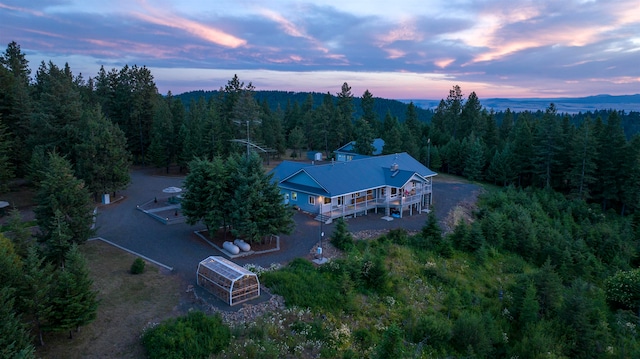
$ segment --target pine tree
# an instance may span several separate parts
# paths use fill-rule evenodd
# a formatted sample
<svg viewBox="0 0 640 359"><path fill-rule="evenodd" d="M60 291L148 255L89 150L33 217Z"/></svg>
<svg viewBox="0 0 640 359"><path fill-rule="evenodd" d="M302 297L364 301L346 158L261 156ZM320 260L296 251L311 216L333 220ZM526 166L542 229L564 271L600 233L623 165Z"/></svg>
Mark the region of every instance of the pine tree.
<svg viewBox="0 0 640 359"><path fill-rule="evenodd" d="M577 198L584 199L591 197L590 191L596 180L597 168L598 146L597 139L595 136L593 123L590 118L586 118L574 135L570 142L571 148L571 164L566 174L567 179L572 192Z"/></svg>
<svg viewBox="0 0 640 359"><path fill-rule="evenodd" d="M92 205L89 194L82 181L77 179L73 174L70 163L65 159L54 153L50 153L48 159L48 168L40 185L36 197L37 206L34 210L39 227L42 234L41 238L45 243L55 235L54 231L59 228L59 223L63 222L68 226L71 243L84 243L93 232L92 226L93 220Z"/></svg>
<svg viewBox="0 0 640 359"><path fill-rule="evenodd" d="M78 250L77 245L74 244L68 252L65 260L66 266L57 272L52 298L52 311L46 326L42 330L54 332L63 332L68 331L70 340L73 336L72 331L95 320L98 303L96 298L98 293L91 289L93 283L89 276L86 260Z"/></svg>
<svg viewBox="0 0 640 359"><path fill-rule="evenodd" d="M333 119L330 130L330 138L332 142L331 149L335 149L351 140L353 136L353 116L354 112L353 95L351 91L351 87L345 82L341 87L341 91L336 94L337 98L336 109L336 115Z"/></svg>
<svg viewBox="0 0 640 359"><path fill-rule="evenodd" d="M363 94L360 102L363 114L362 118L370 124L374 130L376 130L378 121L377 116L375 109L375 100L371 92L367 89Z"/></svg>
<svg viewBox="0 0 640 359"><path fill-rule="evenodd" d="M422 228L420 238L421 236L422 241L418 246L425 249L431 249L439 246L442 239L442 231L438 222L438 220L433 209L431 209L428 214L427 220L425 224Z"/></svg>
<svg viewBox="0 0 640 359"><path fill-rule="evenodd" d="M10 139L9 134L5 125L4 125L1 113L0 114L0 193L7 192L9 188L8 185L8 181L14 177L13 165L10 160L10 157L12 153L12 142Z"/></svg>
<svg viewBox="0 0 640 359"><path fill-rule="evenodd" d="M597 191L596 198L602 201L602 208L606 209L620 200L623 186L626 179L625 174L628 166L627 157L628 151L626 138L621 123L620 118L617 112L611 111L605 125L601 132L597 134L600 151L596 162L598 170L597 175Z"/></svg>
<svg viewBox="0 0 640 359"><path fill-rule="evenodd" d="M513 153L511 144L507 143L501 151L497 150L490 162L487 172L487 179L493 180L496 183L505 186L513 182L517 177L515 158Z"/></svg>
<svg viewBox="0 0 640 359"><path fill-rule="evenodd" d="M30 71L26 57L16 42L11 42L4 53L0 55L0 117L2 121L7 126L6 133L12 145L8 157L11 164L6 167L14 170L17 176L24 176L30 155L27 141L30 131L30 121L33 111L33 103L30 93ZM0 163L0 173L5 164Z"/></svg>
<svg viewBox="0 0 640 359"><path fill-rule="evenodd" d="M114 192L125 187L130 181L129 169L131 162L131 156L126 147L126 138L123 132L103 115L98 107L85 111L83 118L83 125L79 130L82 134L82 141L75 146L76 170L77 177L83 180L88 191L94 195L94 199L98 200L98 195Z"/></svg>
<svg viewBox="0 0 640 359"><path fill-rule="evenodd" d="M231 209L232 233L236 236L252 242L258 242L268 235L280 233L290 233L293 227L292 213L283 203L279 188L264 171L260 158L253 152L249 157L231 158L227 163L236 162L235 171L232 175L231 188L233 195L229 204Z"/></svg>
<svg viewBox="0 0 640 359"><path fill-rule="evenodd" d="M13 208L9 213L9 218L6 224L5 224L8 230L7 235L11 240L13 242L16 254L23 258L27 256L29 247L32 245L32 235L30 230L27 225L23 220L21 213L17 208Z"/></svg>
<svg viewBox="0 0 640 359"><path fill-rule="evenodd" d="M291 132L288 140L289 146L292 150L292 156L301 157L300 151L303 147L305 142L306 142L305 135L303 131L300 127L295 127Z"/></svg>
<svg viewBox="0 0 640 359"><path fill-rule="evenodd" d="M475 137L473 134L468 138L467 150L467 154L464 163L464 169L463 173L469 180L474 181L482 179L482 173L485 163L484 146L480 139Z"/></svg>
<svg viewBox="0 0 640 359"><path fill-rule="evenodd" d="M375 150L373 144L374 138L374 134L372 129L369 123L365 119L361 119L357 121L355 128L355 144L354 149L358 154L367 155L372 155Z"/></svg>
<svg viewBox="0 0 640 359"><path fill-rule="evenodd" d="M42 328L46 326L46 320L50 317L52 309L50 297L54 284L54 269L52 265L44 262L44 257L40 256L35 246L31 246L29 250L24 262L23 277L20 286L19 296L22 310L31 321L33 326L34 332L37 333L40 345L44 345Z"/></svg>
<svg viewBox="0 0 640 359"><path fill-rule="evenodd" d="M548 188L552 187L553 174L558 163L557 157L560 152L561 133L558 125L555 105L552 103L546 110L542 120L534 135L534 161L536 174L540 177L543 187Z"/></svg>
<svg viewBox="0 0 640 359"><path fill-rule="evenodd" d="M189 162L189 173L185 178L183 187L185 191L184 196L181 202L181 207L182 213L186 218L188 224L193 225L203 220L209 213L211 202L211 192L209 188L210 183L219 184L219 183L212 181L214 173L211 168L212 162L199 158L197 158ZM208 231L212 229L210 227L211 223L206 223Z"/></svg>
<svg viewBox="0 0 640 359"><path fill-rule="evenodd" d="M382 150L382 154L392 154L402 152L402 135L400 125L397 120L397 118L393 117L388 110L383 123L383 133L382 138L385 142Z"/></svg>
<svg viewBox="0 0 640 359"><path fill-rule="evenodd" d="M178 149L175 147L177 137L174 133L174 126L172 122L172 113L168 104L164 101L159 101L154 116L150 134L151 140L148 153L152 164L158 168L165 167L166 173L169 173L170 166Z"/></svg>
<svg viewBox="0 0 640 359"><path fill-rule="evenodd" d="M348 230L346 223L342 217L341 217L336 220L336 225L335 229L330 238L331 243L337 248L343 251L349 251L354 247L354 243L353 238L351 234Z"/></svg>
<svg viewBox="0 0 640 359"><path fill-rule="evenodd" d="M27 329L22 322L20 317L16 312L14 308L14 301L13 289L6 287L0 287L0 357L5 358L23 358L28 359L35 358L35 349L31 343L32 340Z"/></svg>

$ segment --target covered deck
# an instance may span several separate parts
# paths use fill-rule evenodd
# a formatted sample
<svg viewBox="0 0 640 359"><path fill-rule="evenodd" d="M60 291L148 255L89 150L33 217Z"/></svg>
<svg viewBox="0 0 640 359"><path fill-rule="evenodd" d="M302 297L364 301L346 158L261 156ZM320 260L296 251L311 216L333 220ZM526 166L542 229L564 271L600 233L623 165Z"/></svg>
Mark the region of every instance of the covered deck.
<svg viewBox="0 0 640 359"><path fill-rule="evenodd" d="M410 216L415 212L420 213L432 204L432 191L431 180L425 182L413 182L404 188L398 188L386 186L359 192L328 198L319 198L318 202L319 206L317 220L326 222L330 222L334 219L342 217L365 215L372 210L376 213L383 210L386 216L391 216L394 211L400 219L407 210Z"/></svg>

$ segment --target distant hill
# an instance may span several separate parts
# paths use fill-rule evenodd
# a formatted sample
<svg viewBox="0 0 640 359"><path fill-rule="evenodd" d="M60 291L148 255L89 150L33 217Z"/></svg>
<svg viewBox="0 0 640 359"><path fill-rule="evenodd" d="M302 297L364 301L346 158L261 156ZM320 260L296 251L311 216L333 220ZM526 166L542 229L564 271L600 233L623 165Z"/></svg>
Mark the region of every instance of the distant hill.
<svg viewBox="0 0 640 359"><path fill-rule="evenodd" d="M260 103L266 100L272 110L279 108L285 111L288 102L292 105L297 102L301 106L310 94L313 98L314 108L321 105L325 95L324 93L310 92L265 91L255 91L255 99ZM393 116L397 117L400 122L404 121L406 116L407 106L410 101L404 101L379 98L375 98L374 108L380 121L382 121L388 111ZM193 100L197 100L202 96L206 100L218 94L218 91L191 91L174 96L181 99L186 107ZM433 115L433 111L423 107L416 105L418 117L419 121L429 122ZM359 97L354 97L354 101L355 118L362 117L362 112ZM335 101L337 97L333 96Z"/></svg>
<svg viewBox="0 0 640 359"><path fill-rule="evenodd" d="M479 99L482 106L488 109L492 109L497 112L506 110L508 108L515 112L530 111L534 112L539 110L543 111L548 107L550 103L554 103L559 113L575 113L602 110L622 110L628 112L633 111L637 112L640 111L640 94L633 95L624 95L618 96L606 95L602 95L574 98L500 98ZM415 105L425 109L435 110L441 100L417 99L412 100L399 100L406 103L413 101Z"/></svg>

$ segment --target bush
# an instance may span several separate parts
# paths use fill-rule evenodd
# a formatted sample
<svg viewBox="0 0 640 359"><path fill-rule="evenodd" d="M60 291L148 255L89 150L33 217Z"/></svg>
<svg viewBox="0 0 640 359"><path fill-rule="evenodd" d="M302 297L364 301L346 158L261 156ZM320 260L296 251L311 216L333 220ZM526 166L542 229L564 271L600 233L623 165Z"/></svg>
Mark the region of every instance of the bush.
<svg viewBox="0 0 640 359"><path fill-rule="evenodd" d="M136 258L131 266L130 272L133 274L142 274L144 271L146 262L142 259L140 258Z"/></svg>
<svg viewBox="0 0 640 359"><path fill-rule="evenodd" d="M352 236L348 231L346 223L343 218L339 218L336 222L336 227L334 232L331 238L331 243L337 248L343 251L348 251L354 248L354 242Z"/></svg>
<svg viewBox="0 0 640 359"><path fill-rule="evenodd" d="M149 358L207 358L219 353L229 345L231 338L230 328L222 322L220 315L208 316L199 311L193 311L186 316L168 320L147 331L143 334L142 341Z"/></svg>
<svg viewBox="0 0 640 359"><path fill-rule="evenodd" d="M268 287L276 294L282 295L285 299L287 306L295 306L317 310L321 309L332 312L339 312L351 308L351 288L347 287L343 288L344 281L337 277L333 272L326 270L316 269L311 262L300 258L296 258L286 267L276 271L262 273L261 283Z"/></svg>

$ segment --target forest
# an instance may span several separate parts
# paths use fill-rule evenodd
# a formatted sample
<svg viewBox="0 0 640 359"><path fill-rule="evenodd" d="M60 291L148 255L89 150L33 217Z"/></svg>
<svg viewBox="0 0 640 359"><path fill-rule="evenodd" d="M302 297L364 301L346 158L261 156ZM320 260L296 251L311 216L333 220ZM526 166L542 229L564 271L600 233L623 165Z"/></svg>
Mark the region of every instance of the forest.
<svg viewBox="0 0 640 359"><path fill-rule="evenodd" d="M41 63L32 78L28 60L15 41L0 55L0 195L12 190L22 178L36 191L36 223L41 231L33 238L15 213L0 234L0 346L3 356L34 357L34 344L43 345L42 332L68 333L94 320L97 303L78 247L91 236L89 209L100 194L115 192L128 186L130 166L151 166L188 173L193 159L219 161L246 149L233 141L243 138L270 150L273 157L301 157L306 150L322 151L329 159L333 150L354 139L361 154L371 154L370 142L377 137L385 139L384 153L407 152L436 172L460 176L485 187L471 221L461 222L446 234L431 215L420 233L412 234L399 230L370 241L352 241L345 224L337 224L333 240L345 256L318 269L302 258L277 271L261 271L261 281L275 293L282 295L290 308L254 323L227 328L232 335L202 355L223 357L430 358L472 357L565 358L632 358L640 356L637 330L640 295L639 249L640 143L638 113L609 110L576 114L559 114L553 104L538 112L488 112L473 91L467 96L455 85L434 111L377 98L367 90L358 98L345 81L335 94L261 92L234 76L217 91L180 96L159 94L150 70L136 65L99 71L94 79L73 73L68 64ZM188 316L185 323L214 325L224 333L228 323ZM142 341L161 347L150 333Z"/></svg>

